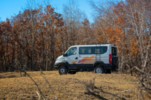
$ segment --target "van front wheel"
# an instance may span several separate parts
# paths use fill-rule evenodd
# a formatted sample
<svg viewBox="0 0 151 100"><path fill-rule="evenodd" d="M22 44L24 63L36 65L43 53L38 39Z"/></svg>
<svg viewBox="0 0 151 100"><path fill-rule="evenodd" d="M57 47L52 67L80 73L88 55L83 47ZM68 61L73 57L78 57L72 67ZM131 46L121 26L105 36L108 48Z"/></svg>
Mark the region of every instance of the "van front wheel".
<svg viewBox="0 0 151 100"><path fill-rule="evenodd" d="M60 75L67 74L67 68L66 67L62 65L62 66L59 67L59 73Z"/></svg>
<svg viewBox="0 0 151 100"><path fill-rule="evenodd" d="M99 65L95 67L94 72L97 73L103 73L104 71L103 67L100 65Z"/></svg>

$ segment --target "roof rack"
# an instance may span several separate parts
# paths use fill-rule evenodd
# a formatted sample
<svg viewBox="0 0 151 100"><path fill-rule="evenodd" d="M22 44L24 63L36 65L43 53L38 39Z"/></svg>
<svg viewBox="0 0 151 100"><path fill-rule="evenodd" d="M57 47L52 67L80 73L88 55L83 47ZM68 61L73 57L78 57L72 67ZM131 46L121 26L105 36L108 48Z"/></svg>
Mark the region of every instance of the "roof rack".
<svg viewBox="0 0 151 100"><path fill-rule="evenodd" d="M96 45L107 44L111 44L109 43L100 43L102 44L98 43L93 43L91 44L85 43L85 45Z"/></svg>
<svg viewBox="0 0 151 100"><path fill-rule="evenodd" d="M98 43L94 43L88 44L90 43L85 43L85 45L99 45L106 44L110 44L112 43L100 43L102 44ZM112 45L116 46L117 45L113 44Z"/></svg>

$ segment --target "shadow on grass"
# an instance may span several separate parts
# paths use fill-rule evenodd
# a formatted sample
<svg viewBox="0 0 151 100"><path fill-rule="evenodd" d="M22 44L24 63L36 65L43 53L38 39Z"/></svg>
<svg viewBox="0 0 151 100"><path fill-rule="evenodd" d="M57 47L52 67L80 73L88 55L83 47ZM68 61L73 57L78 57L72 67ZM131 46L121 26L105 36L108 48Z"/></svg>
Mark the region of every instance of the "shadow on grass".
<svg viewBox="0 0 151 100"><path fill-rule="evenodd" d="M17 76L15 75L4 76L0 75L0 78L13 78Z"/></svg>
<svg viewBox="0 0 151 100"><path fill-rule="evenodd" d="M109 100L97 94L92 93L88 95L92 95L99 99L104 100Z"/></svg>

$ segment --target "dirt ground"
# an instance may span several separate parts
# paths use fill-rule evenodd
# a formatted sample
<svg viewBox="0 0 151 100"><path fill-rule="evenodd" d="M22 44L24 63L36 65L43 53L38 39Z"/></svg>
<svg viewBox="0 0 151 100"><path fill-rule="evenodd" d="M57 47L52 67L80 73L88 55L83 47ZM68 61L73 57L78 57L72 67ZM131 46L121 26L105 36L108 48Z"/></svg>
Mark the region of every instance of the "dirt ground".
<svg viewBox="0 0 151 100"><path fill-rule="evenodd" d="M49 100L51 100L55 98L55 96L60 100L111 100L120 100L118 97L111 95L103 93L89 94L85 94L85 86L78 81L75 79L77 79L83 82L87 83L95 77L96 77L95 82L95 86L104 90L118 95L124 97L125 99L132 100L138 100L139 96L138 89L137 91L138 83L136 78L129 75L123 74L112 73L110 74L96 74L92 72L78 72L75 74L60 75L59 76L58 71L44 71L43 74L41 75L39 71L35 72L28 72L28 73L35 81L39 87L45 97L48 96ZM21 77L19 73L17 72L8 72L6 73L0 73L0 100L38 100L38 96L36 92L40 93L37 88L33 81L28 77ZM42 76L43 75L48 81L50 83L51 89L49 87L45 80Z"/></svg>

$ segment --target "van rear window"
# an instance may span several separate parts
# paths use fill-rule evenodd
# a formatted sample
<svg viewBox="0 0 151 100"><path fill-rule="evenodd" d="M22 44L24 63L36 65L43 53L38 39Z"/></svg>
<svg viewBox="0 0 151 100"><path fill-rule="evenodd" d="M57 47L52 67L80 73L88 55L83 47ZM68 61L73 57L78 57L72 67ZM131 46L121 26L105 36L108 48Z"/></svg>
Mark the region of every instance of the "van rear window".
<svg viewBox="0 0 151 100"><path fill-rule="evenodd" d="M117 54L117 48L116 47L112 47L112 55L116 56Z"/></svg>

